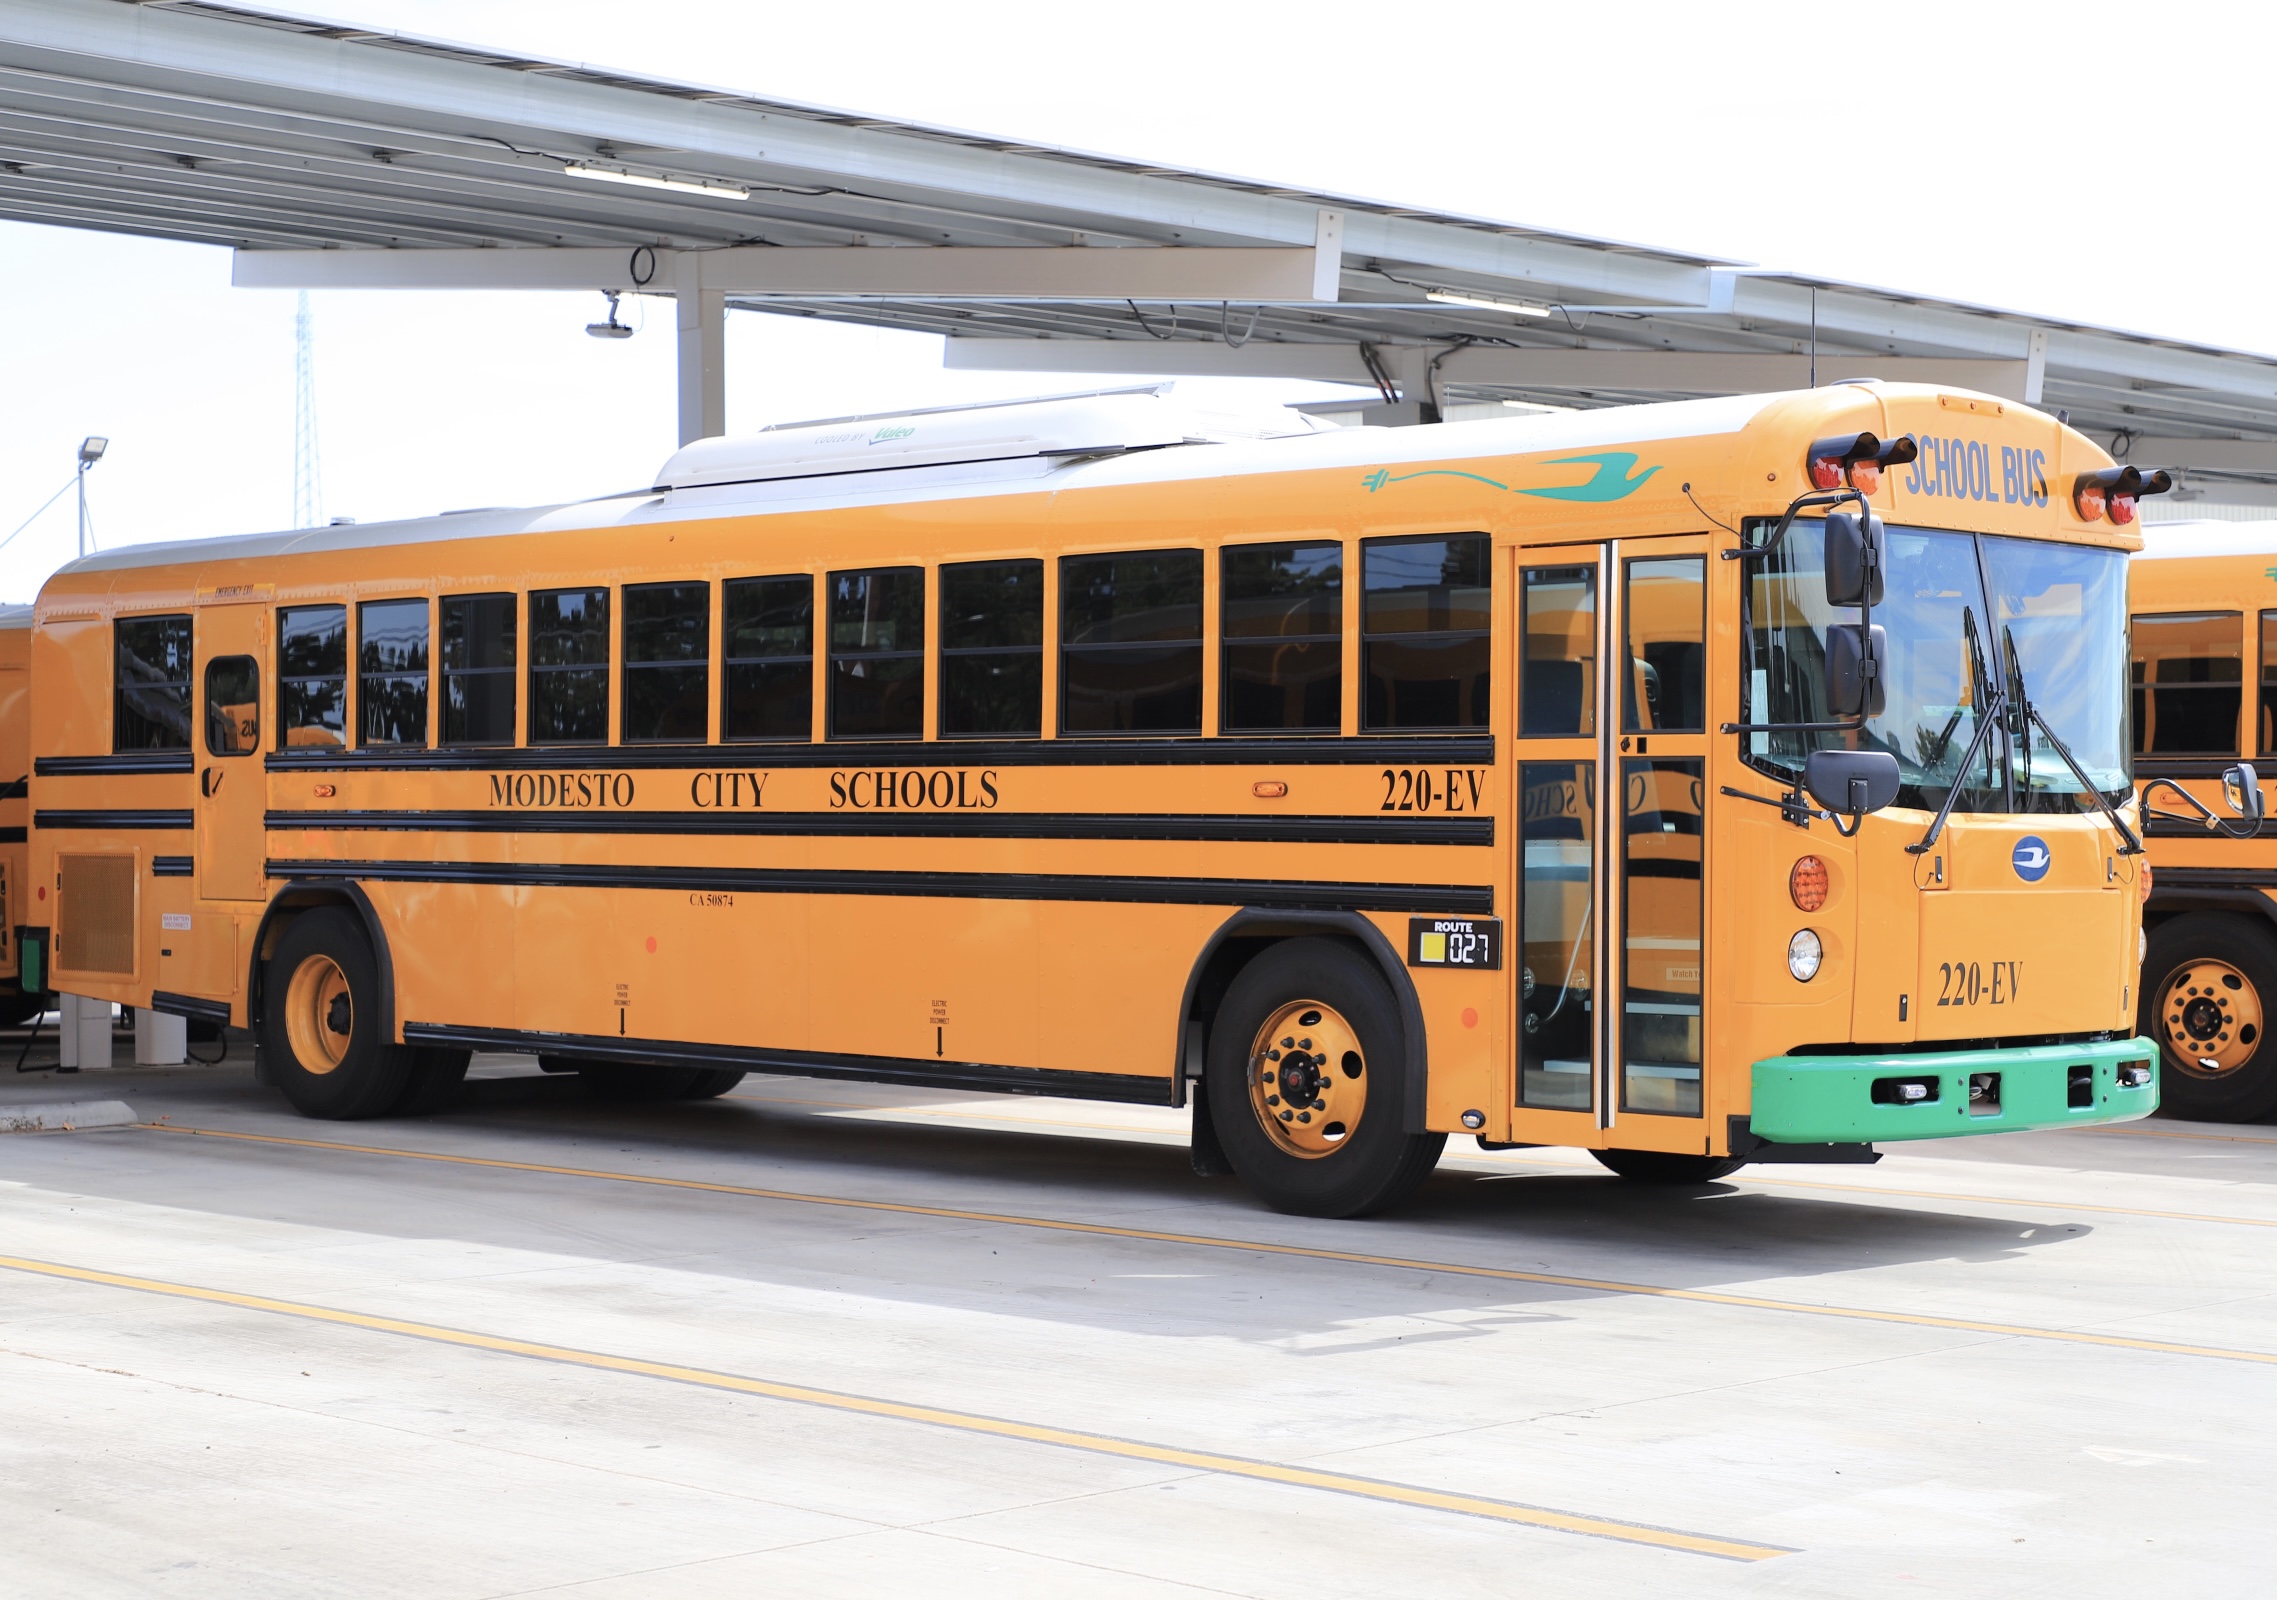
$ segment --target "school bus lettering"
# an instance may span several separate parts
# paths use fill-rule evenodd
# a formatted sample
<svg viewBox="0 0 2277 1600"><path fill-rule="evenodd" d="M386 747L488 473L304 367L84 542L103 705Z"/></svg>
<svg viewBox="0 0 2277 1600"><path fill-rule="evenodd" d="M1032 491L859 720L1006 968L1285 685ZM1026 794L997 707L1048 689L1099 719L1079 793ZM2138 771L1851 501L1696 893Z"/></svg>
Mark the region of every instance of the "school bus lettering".
<svg viewBox="0 0 2277 1600"><path fill-rule="evenodd" d="M567 773L491 774L490 787L492 806L522 809L623 809L632 806L635 796L635 779L631 774Z"/></svg>
<svg viewBox="0 0 2277 1600"><path fill-rule="evenodd" d="M1480 809L1484 789L1485 769L1463 768L1430 769L1426 768L1385 769L1379 775L1386 788L1379 810L1389 812L1466 812Z"/></svg>
<svg viewBox="0 0 2277 1600"><path fill-rule="evenodd" d="M1000 799L995 770L973 772L968 769L867 769L831 773L832 809L972 810L996 808Z"/></svg>
<svg viewBox="0 0 2277 1600"><path fill-rule="evenodd" d="M1902 481L1906 492L1926 496L2015 505L2045 506L2048 502L2046 454L2043 450L2000 446L2000 483L1995 485L1990 447L1979 441L1925 436L1919 439L1921 450Z"/></svg>
<svg viewBox="0 0 2277 1600"><path fill-rule="evenodd" d="M763 805L763 791L769 774L734 771L707 771L695 774L691 780L691 801L698 809L760 809Z"/></svg>

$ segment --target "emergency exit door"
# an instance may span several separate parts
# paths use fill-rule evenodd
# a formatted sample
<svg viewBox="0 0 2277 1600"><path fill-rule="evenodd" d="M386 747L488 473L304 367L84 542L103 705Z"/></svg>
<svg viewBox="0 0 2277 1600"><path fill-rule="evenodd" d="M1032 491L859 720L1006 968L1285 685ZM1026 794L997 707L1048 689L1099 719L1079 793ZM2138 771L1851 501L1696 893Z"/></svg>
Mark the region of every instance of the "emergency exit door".
<svg viewBox="0 0 2277 1600"><path fill-rule="evenodd" d="M205 605L195 615L196 714L195 877L201 899L258 901L265 898L265 834L266 784L262 756L266 743L263 689L269 610L264 603Z"/></svg>
<svg viewBox="0 0 2277 1600"><path fill-rule="evenodd" d="M1705 540L1681 537L1524 552L1518 565L1518 766L1520 843L1517 1104L1520 1110L1586 1112L1601 1130L1628 1123L1618 1142L1676 1149L1692 1145L1702 1112L1707 951L1704 936L1707 560Z"/></svg>

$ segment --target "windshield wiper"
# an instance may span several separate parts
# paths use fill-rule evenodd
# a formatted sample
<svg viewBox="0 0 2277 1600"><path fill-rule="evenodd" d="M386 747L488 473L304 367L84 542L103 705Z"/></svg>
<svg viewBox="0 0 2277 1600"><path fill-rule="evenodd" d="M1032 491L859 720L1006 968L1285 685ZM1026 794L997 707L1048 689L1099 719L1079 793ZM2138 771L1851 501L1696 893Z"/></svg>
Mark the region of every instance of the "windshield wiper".
<svg viewBox="0 0 2277 1600"><path fill-rule="evenodd" d="M1939 738L1937 751L1930 764L1943 756L1964 709L1975 709L1976 723L1972 738L1956 768L1946 797L1921 841L1905 847L1908 853L1921 854L1933 847L1958 800L1963 783L1968 779L1978 754L1992 729L2007 716L2007 696L1994 687L1987 672L1972 609L1964 604L1962 625L1970 657L1972 694L1976 703L1973 708L1956 708Z"/></svg>
<svg viewBox="0 0 2277 1600"><path fill-rule="evenodd" d="M2004 629L2004 643L2008 656L2008 677L2014 688L2020 725L2036 725L2049 744L2063 760L2083 790L2093 795L2122 838L2121 855L2141 854L2144 848L2106 793L2090 779L2083 768L2028 697L2020 659L2016 654L2011 630ZM2025 775L2029 779L2028 742Z"/></svg>
<svg viewBox="0 0 2277 1600"><path fill-rule="evenodd" d="M2020 660L2011 628L2004 626L2002 634L2008 697L2012 707L2011 720L2012 733L2018 742L2022 765L2019 786L2021 791L2028 793L2031 785L2031 761L2032 753L2031 726L2037 716L2025 691Z"/></svg>

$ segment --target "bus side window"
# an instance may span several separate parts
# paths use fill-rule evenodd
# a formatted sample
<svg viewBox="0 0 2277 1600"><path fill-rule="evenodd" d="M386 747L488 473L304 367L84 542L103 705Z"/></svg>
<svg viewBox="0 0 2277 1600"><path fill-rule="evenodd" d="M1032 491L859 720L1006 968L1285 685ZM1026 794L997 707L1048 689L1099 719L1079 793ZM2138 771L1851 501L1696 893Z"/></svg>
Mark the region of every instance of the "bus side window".
<svg viewBox="0 0 2277 1600"><path fill-rule="evenodd" d="M705 582L628 585L624 591L621 738L624 742L671 741L701 743L706 739L709 693L710 625L710 585Z"/></svg>
<svg viewBox="0 0 2277 1600"><path fill-rule="evenodd" d="M727 740L806 740L812 737L814 580L806 574L733 580L723 586L723 676L722 737Z"/></svg>
<svg viewBox="0 0 2277 1600"><path fill-rule="evenodd" d="M1624 682L1624 732L1704 732L1705 558L1689 556L1635 559L1625 562L1626 588L1623 610L1627 639L1627 672Z"/></svg>
<svg viewBox="0 0 2277 1600"><path fill-rule="evenodd" d="M603 588L533 592L530 598L530 709L528 737L529 744L606 743L608 735L609 625L609 591Z"/></svg>
<svg viewBox="0 0 2277 1600"><path fill-rule="evenodd" d="M424 597L362 603L358 610L358 665L359 743L366 746L423 746L428 742L430 604Z"/></svg>
<svg viewBox="0 0 2277 1600"><path fill-rule="evenodd" d="M2263 611L2260 615L2260 629L2259 752L2265 755L2277 753L2277 611Z"/></svg>
<svg viewBox="0 0 2277 1600"><path fill-rule="evenodd" d="M1485 728L1489 721L1491 634L1490 540L1484 535L1391 538L1362 542L1362 727L1367 730L1455 730Z"/></svg>
<svg viewBox="0 0 2277 1600"><path fill-rule="evenodd" d="M346 606L323 605L280 609L278 615L279 749L345 745L345 689L347 670Z"/></svg>
<svg viewBox="0 0 2277 1600"><path fill-rule="evenodd" d="M1221 551L1221 728L1226 732L1338 731L1342 723L1342 547L1339 542L1230 546Z"/></svg>
<svg viewBox="0 0 2277 1600"><path fill-rule="evenodd" d="M1040 736L1042 715L1043 562L1035 559L948 564L941 567L940 632L940 730L942 737Z"/></svg>
<svg viewBox="0 0 2277 1600"><path fill-rule="evenodd" d="M257 750L260 713L259 663L252 656L239 655L210 659L205 672L206 749L214 756L239 756Z"/></svg>
<svg viewBox="0 0 2277 1600"><path fill-rule="evenodd" d="M114 751L191 748L192 623L189 614L119 618L114 625Z"/></svg>
<svg viewBox="0 0 2277 1600"><path fill-rule="evenodd" d="M829 578L829 736L838 739L918 739L923 737L924 573L920 567L830 573Z"/></svg>
<svg viewBox="0 0 2277 1600"><path fill-rule="evenodd" d="M1596 569L1590 566L1528 567L1522 570L1523 624L1521 674L1521 734L1525 736L1592 736L1595 732L1596 677L1595 668Z"/></svg>
<svg viewBox="0 0 2277 1600"><path fill-rule="evenodd" d="M1202 627L1203 559L1199 550L1166 550L1062 558L1060 572L1062 731L1069 734L1200 733L1202 722Z"/></svg>
<svg viewBox="0 0 2277 1600"><path fill-rule="evenodd" d="M2136 753L2218 755L2237 754L2243 693L2243 614L2224 612L2135 616L2130 626Z"/></svg>
<svg viewBox="0 0 2277 1600"><path fill-rule="evenodd" d="M447 596L441 600L441 649L443 676L442 740L443 744L506 745L514 744L517 625L516 598L510 594Z"/></svg>

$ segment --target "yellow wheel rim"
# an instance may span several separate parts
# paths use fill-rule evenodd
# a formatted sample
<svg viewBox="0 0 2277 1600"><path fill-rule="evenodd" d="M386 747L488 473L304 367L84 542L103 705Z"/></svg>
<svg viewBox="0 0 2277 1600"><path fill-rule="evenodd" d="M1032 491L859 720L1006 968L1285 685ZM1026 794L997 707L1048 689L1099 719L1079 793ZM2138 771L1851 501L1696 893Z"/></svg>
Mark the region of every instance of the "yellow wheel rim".
<svg viewBox="0 0 2277 1600"><path fill-rule="evenodd" d="M353 1003L345 973L330 957L318 953L307 957L293 973L284 1002L288 1037L299 1067L313 1075L329 1074L341 1064L354 1037Z"/></svg>
<svg viewBox="0 0 2277 1600"><path fill-rule="evenodd" d="M1251 1105L1261 1126L1279 1149L1307 1160L1327 1157L1347 1143L1361 1122L1367 1096L1365 1051L1355 1030L1333 1007L1315 1000L1298 1000L1278 1008L1258 1031L1250 1052L1248 1083Z"/></svg>
<svg viewBox="0 0 2277 1600"><path fill-rule="evenodd" d="M2169 976L2160 998L2159 1023L2164 1043L2185 1071L2208 1077L2224 1076L2247 1064L2256 1054L2264 1024L2262 1003L2255 985L2239 969L2223 961L2208 959L2185 964Z"/></svg>

